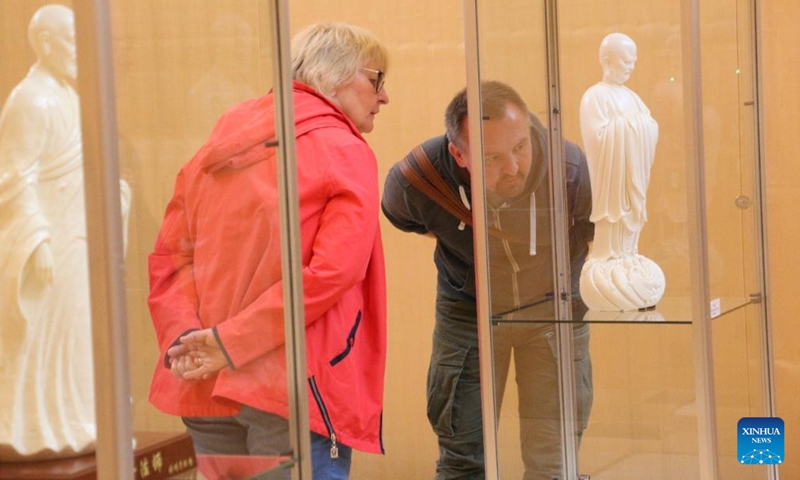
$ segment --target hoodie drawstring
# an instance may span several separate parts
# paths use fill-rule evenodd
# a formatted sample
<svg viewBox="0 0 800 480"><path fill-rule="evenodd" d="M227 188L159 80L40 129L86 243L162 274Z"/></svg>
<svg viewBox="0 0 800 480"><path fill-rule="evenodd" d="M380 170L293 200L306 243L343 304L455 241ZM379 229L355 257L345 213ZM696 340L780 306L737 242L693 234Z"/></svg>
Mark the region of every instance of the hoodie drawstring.
<svg viewBox="0 0 800 480"><path fill-rule="evenodd" d="M535 192L532 192L530 199L530 242L529 246L530 252L530 256L536 256L536 205Z"/></svg>
<svg viewBox="0 0 800 480"><path fill-rule="evenodd" d="M462 184L458 187L461 200L464 205L467 209L471 211L471 206L466 194L465 190ZM465 228L465 224L463 221L459 223L458 229L462 232Z"/></svg>

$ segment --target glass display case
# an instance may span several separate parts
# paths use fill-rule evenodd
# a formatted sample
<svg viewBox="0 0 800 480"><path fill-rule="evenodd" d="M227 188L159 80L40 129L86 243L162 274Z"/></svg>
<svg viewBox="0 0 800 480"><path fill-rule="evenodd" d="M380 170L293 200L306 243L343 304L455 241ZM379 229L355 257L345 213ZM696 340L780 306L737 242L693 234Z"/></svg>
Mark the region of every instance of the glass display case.
<svg viewBox="0 0 800 480"><path fill-rule="evenodd" d="M476 232L476 268L479 286L479 316L487 466L487 478L595 479L657 479L776 478L779 464L754 468L737 455L737 423L740 418L772 416L769 348L765 296L757 69L756 1L744 0L591 3L563 0L495 2L465 1L471 138L482 138L483 171L473 186ZM501 81L516 88L533 116L533 164L495 158L503 151L493 128L488 81ZM592 188L590 218L581 195L584 162ZM659 266L664 277L632 267L643 255ZM539 182L510 187L524 170L541 171ZM588 257L585 224L589 217L595 230ZM509 239L491 235L490 226L517 234ZM497 162L503 163L506 184L497 181ZM613 302L614 296L632 299L624 308ZM598 303L594 283L608 303ZM561 398L558 405L546 403L553 394ZM622 37L628 47L612 47ZM606 270L592 276L603 260Z"/></svg>

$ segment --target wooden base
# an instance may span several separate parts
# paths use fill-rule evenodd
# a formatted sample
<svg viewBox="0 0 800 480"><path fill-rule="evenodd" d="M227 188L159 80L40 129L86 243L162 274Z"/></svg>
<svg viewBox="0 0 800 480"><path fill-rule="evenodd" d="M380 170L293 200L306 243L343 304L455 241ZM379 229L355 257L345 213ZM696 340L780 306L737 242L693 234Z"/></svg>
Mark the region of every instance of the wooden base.
<svg viewBox="0 0 800 480"><path fill-rule="evenodd" d="M157 480L166 479L195 468L196 462L191 437L184 433L154 432L136 432L134 436L136 440L134 455L135 479ZM90 454L78 457L56 460L33 462L5 463L0 464L0 479L5 480L97 480L95 454Z"/></svg>

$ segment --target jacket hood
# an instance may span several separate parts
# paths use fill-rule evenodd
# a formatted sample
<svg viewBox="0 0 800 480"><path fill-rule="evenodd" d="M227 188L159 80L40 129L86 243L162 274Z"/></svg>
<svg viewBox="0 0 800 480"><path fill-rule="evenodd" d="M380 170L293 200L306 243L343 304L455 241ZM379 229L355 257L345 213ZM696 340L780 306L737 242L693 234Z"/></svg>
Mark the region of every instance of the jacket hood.
<svg viewBox="0 0 800 480"><path fill-rule="evenodd" d="M217 122L209 138L194 157L200 167L209 174L224 168L241 169L271 158L276 152L275 145L266 143L276 141L274 92L271 90L267 95L242 102L229 109ZM312 88L299 82L293 81L293 92L295 131L296 138L320 128L340 128L349 129L355 136L364 141L360 133L352 122L335 104Z"/></svg>

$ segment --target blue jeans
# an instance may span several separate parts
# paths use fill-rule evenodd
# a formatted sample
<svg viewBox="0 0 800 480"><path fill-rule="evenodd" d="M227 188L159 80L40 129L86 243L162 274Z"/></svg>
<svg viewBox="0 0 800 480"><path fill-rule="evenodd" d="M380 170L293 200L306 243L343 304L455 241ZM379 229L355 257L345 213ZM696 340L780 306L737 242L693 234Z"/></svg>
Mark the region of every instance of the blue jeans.
<svg viewBox="0 0 800 480"><path fill-rule="evenodd" d="M348 480L352 458L352 448L342 444L338 443L338 458L334 459L330 456L331 442L330 438L311 432L312 467L314 480Z"/></svg>
<svg viewBox="0 0 800 480"><path fill-rule="evenodd" d="M184 417L183 421L193 441L195 452L202 455L242 455L293 456L289 441L289 430L288 421L282 417L243 405L238 415L223 417ZM311 432L311 461L314 480L348 480L351 464L352 448L337 442L338 458L331 458L331 440L327 437ZM263 475L257 478L289 480L291 476L289 470L282 470Z"/></svg>

